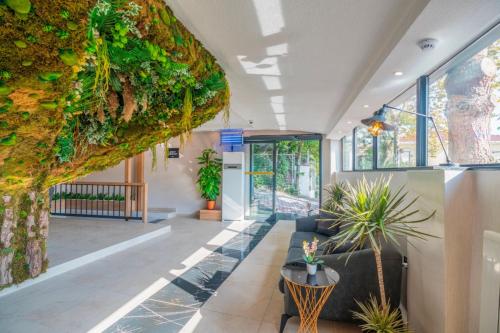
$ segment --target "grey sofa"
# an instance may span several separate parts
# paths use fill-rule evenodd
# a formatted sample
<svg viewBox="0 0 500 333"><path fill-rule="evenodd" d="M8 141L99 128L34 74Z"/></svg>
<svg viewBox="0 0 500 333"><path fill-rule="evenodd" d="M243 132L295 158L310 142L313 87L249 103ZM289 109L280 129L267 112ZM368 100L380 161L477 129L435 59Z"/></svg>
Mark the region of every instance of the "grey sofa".
<svg viewBox="0 0 500 333"><path fill-rule="evenodd" d="M319 256L324 260L325 264L337 271L340 276L340 280L325 305L320 315L320 319L353 322L352 311L359 310L355 300L366 301L370 295L379 296L379 291L375 260L372 248L365 248L355 251L349 258L345 253L348 247L338 249L332 254ZM319 253L322 254L325 249L325 242L330 238L326 235L318 232L318 223L319 215L296 219L296 229L291 238L285 265L300 266L306 266L302 258L303 254L302 245L303 240L311 241L315 237L319 239ZM382 248L382 257L386 294L392 306L399 307L401 292L402 266L402 255L392 246L386 243ZM285 286L282 278L279 282L279 289L284 295L284 314L282 315L280 332L282 332L287 320L292 316L298 316L298 311L288 289ZM339 231L332 230L330 235Z"/></svg>

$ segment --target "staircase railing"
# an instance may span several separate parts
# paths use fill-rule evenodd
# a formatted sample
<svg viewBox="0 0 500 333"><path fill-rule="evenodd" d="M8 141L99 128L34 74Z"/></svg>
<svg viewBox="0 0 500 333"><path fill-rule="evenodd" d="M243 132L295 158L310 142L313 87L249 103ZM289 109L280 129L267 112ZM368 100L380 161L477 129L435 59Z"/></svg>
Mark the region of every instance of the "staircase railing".
<svg viewBox="0 0 500 333"><path fill-rule="evenodd" d="M65 183L54 186L50 189L50 210L52 215L74 216L108 218L122 218L126 220L132 219L137 220L142 220L147 224L147 183L130 183L108 182L74 182L72 183Z"/></svg>

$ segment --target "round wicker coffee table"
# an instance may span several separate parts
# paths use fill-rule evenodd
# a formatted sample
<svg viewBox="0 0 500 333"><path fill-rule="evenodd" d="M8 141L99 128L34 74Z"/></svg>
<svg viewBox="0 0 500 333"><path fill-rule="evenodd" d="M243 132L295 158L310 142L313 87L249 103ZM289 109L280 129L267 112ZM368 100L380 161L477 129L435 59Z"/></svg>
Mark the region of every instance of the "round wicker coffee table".
<svg viewBox="0 0 500 333"><path fill-rule="evenodd" d="M331 293L340 279L338 273L334 270L327 266L322 265L322 269L312 276L308 274L305 268L291 267L283 267L281 273L298 309L300 320L299 333L317 333L317 323L319 315L323 307Z"/></svg>

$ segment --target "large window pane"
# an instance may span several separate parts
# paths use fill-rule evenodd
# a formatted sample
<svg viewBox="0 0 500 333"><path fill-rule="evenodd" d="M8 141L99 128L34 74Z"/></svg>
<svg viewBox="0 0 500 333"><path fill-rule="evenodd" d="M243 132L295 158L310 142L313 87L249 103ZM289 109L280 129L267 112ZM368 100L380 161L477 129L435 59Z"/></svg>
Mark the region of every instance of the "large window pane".
<svg viewBox="0 0 500 333"><path fill-rule="evenodd" d="M348 136L347 136L342 139L342 163L343 167L342 170L345 171L352 171L352 141L352 135Z"/></svg>
<svg viewBox="0 0 500 333"><path fill-rule="evenodd" d="M360 170L373 169L373 138L372 136L365 127L360 127L355 129L355 169Z"/></svg>
<svg viewBox="0 0 500 333"><path fill-rule="evenodd" d="M430 109L430 114L434 119L452 161L461 164L479 164L500 163L500 38L497 28L496 36L487 43L476 44L457 57L452 65L444 72L431 80L429 105ZM437 135L429 122L428 159L429 166L445 162L445 155L439 143Z"/></svg>
<svg viewBox="0 0 500 333"><path fill-rule="evenodd" d="M395 110L388 110L386 114L386 121L395 127L394 131L384 131L378 138L378 168L403 168L416 166L416 117L415 115ZM414 94L409 97L401 97L402 102L397 101L391 104L400 109L412 112L416 112L416 95Z"/></svg>

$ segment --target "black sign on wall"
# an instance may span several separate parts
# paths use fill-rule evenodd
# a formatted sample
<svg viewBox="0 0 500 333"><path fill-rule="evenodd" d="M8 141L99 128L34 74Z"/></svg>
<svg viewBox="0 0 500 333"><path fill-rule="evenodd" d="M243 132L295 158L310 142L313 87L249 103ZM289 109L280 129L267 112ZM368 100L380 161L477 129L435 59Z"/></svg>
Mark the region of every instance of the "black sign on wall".
<svg viewBox="0 0 500 333"><path fill-rule="evenodd" d="M179 148L169 148L168 151L168 158L179 158Z"/></svg>

